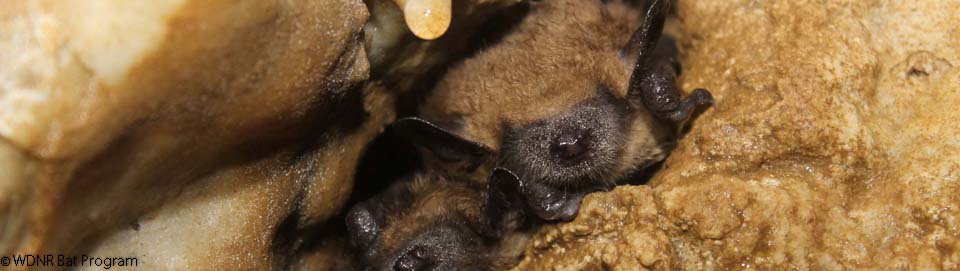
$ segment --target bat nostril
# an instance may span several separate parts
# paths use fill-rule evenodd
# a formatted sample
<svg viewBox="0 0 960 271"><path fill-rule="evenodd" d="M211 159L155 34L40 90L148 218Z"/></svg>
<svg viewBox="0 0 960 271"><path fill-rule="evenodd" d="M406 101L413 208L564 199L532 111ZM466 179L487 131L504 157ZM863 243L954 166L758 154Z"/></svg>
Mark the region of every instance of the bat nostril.
<svg viewBox="0 0 960 271"><path fill-rule="evenodd" d="M427 270L432 267L433 263L426 251L423 247L418 246L403 254L398 258L394 265L394 271L414 271Z"/></svg>
<svg viewBox="0 0 960 271"><path fill-rule="evenodd" d="M553 153L559 158L565 161L572 162L576 162L582 160L583 158L590 149L589 134L577 132L578 133L566 133L561 135L555 139L551 147Z"/></svg>
<svg viewBox="0 0 960 271"><path fill-rule="evenodd" d="M565 159L572 159L577 157L581 155L586 152L587 148L582 142L576 141L567 141L563 142L559 142L556 146L561 157Z"/></svg>

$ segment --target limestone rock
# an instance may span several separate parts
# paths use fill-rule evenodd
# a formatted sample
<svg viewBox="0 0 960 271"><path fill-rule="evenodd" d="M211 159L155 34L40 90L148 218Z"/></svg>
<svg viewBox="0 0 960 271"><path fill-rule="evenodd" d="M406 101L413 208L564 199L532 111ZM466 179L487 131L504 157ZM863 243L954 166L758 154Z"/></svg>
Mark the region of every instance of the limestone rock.
<svg viewBox="0 0 960 271"><path fill-rule="evenodd" d="M200 229L222 220L217 231L258 233L259 248L269 245L271 231L297 206L303 221L322 221L334 213L345 201L343 190L349 191L353 171L341 169L322 155L299 157L298 153L333 147L346 160L358 156L363 142L334 146L298 139L319 137L342 131L344 135L362 127L373 132L359 132L357 140L370 140L389 119L374 113L372 128L365 128L364 94L355 87L368 78L369 70L360 33L368 15L362 2L351 0L315 1L35 1L10 1L0 13L0 173L0 254L27 253L80 253L104 245L99 238L117 228L146 223L141 230L169 233L148 237L164 243L186 235L221 234ZM302 187L311 187L304 197L322 197L325 205L292 206ZM139 217L170 199L177 202L146 218ZM190 244L192 250L210 250L219 247ZM187 268L171 257L170 270ZM315 170L348 171L340 175ZM166 219L167 214L184 214L177 219ZM303 169L300 173L280 169ZM184 192L193 183L196 190Z"/></svg>
<svg viewBox="0 0 960 271"><path fill-rule="evenodd" d="M606 194L597 193L586 196L577 218L572 222L555 226L549 226L540 230L535 239L528 244L526 259L515 270L610 270L669 270L676 260L672 254L673 248L667 235L659 229L660 219L652 190L647 187L620 187Z"/></svg>
<svg viewBox="0 0 960 271"><path fill-rule="evenodd" d="M960 270L960 143L956 138L960 131L960 113L952 108L960 102L960 59L959 2L797 1L678 1L683 65L682 88L705 87L712 91L718 102L698 119L648 186L620 187L613 191L589 196L577 221L543 228L528 249L529 254L519 269L724 270L730 269L871 270Z"/></svg>

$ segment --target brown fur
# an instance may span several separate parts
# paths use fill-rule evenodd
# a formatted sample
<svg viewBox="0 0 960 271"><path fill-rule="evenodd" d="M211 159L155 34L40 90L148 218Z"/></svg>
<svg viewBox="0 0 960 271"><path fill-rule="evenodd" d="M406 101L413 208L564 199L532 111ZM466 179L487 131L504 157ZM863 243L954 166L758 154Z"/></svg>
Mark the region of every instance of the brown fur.
<svg viewBox="0 0 960 271"><path fill-rule="evenodd" d="M404 198L410 201L405 209L388 212L384 224L391 225L384 229L382 237L385 251L392 251L415 233L428 228L436 221L442 219L450 219L466 221L479 221L479 211L481 204L480 193L462 184L452 183L436 176L418 174L414 176L409 183L401 183L400 185L406 186Z"/></svg>

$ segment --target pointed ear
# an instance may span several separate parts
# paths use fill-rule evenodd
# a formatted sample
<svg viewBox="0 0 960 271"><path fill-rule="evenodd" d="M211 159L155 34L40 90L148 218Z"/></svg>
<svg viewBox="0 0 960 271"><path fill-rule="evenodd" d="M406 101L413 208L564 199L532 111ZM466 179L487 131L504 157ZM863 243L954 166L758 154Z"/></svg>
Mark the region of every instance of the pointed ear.
<svg viewBox="0 0 960 271"><path fill-rule="evenodd" d="M676 59L676 46L668 39L664 39L662 46L657 46L661 36L666 16L669 11L669 0L653 0L639 29L633 34L627 48L636 54L636 61L628 84L627 97L632 108L645 108L658 119L676 123L683 123L697 108L713 104L712 95L705 89L694 90L688 98L682 98L682 93L676 83L681 69Z"/></svg>
<svg viewBox="0 0 960 271"><path fill-rule="evenodd" d="M497 167L493 170L488 178L488 183L486 191L484 191L483 203L481 215L482 226L486 235L496 237L500 237L512 223L508 220L514 219L523 214L524 207L521 201L518 189L520 184L519 178L513 173L506 169Z"/></svg>
<svg viewBox="0 0 960 271"><path fill-rule="evenodd" d="M412 142L429 150L442 160L451 162L464 161L477 166L490 156L493 151L488 147L480 143L465 139L447 130L425 120L414 117L408 117L396 121L392 126L399 134Z"/></svg>
<svg viewBox="0 0 960 271"><path fill-rule="evenodd" d="M637 60L635 64L639 67L650 60L657 43L661 36L665 21L670 9L670 0L653 0L646 12L642 22L636 31L632 34L630 39L623 49L621 49L621 55L626 57L635 56Z"/></svg>

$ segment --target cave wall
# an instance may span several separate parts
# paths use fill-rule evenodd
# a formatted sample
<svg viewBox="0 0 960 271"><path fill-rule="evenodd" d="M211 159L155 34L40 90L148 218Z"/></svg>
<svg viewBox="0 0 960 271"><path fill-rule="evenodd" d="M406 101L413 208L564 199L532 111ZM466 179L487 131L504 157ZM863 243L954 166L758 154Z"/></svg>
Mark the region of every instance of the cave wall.
<svg viewBox="0 0 960 271"><path fill-rule="evenodd" d="M324 145L313 140L301 140L335 133L346 138L367 119L377 120L370 139L390 119L369 117L364 109L365 95L358 86L370 77L361 32L368 15L361 1L160 1L142 2L104 1L14 1L3 7L0 20L0 157L4 157L0 178L0 254L81 253L96 245L105 232L128 228L148 212L179 196L198 180L222 178L220 170L243 168L289 151L296 157ZM307 172L294 176L276 166L264 166L243 179L287 174L292 181L270 197L286 203L314 183L349 189L352 175ZM304 220L324 220L345 203L345 196L332 196L315 188L306 197L322 197L326 205L303 207ZM260 210L272 216L259 222L274 227L295 208L280 204L278 211ZM225 198L244 180L238 180L220 192ZM255 193L257 185L237 189ZM349 156L359 156L359 146ZM310 174L327 174L320 179Z"/></svg>

